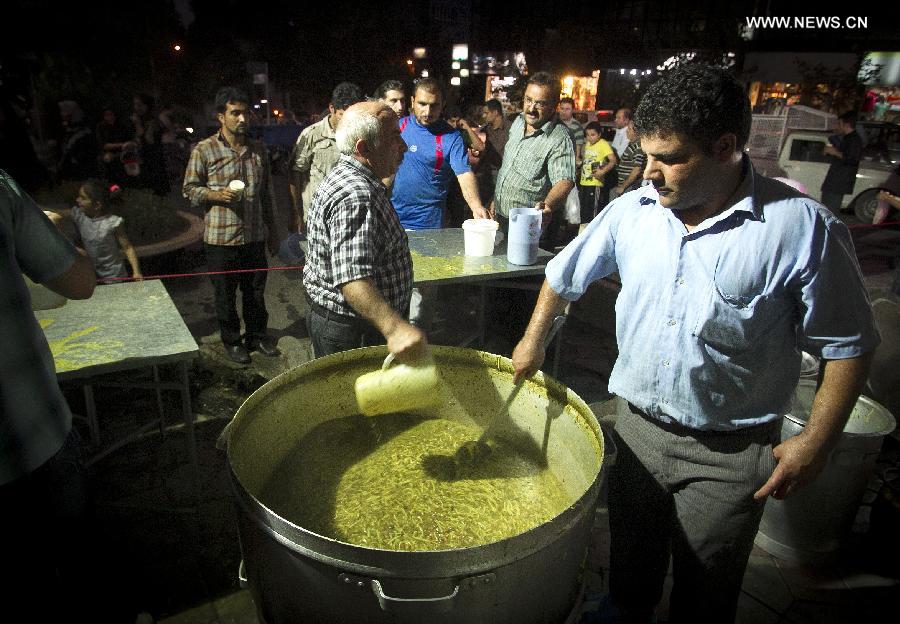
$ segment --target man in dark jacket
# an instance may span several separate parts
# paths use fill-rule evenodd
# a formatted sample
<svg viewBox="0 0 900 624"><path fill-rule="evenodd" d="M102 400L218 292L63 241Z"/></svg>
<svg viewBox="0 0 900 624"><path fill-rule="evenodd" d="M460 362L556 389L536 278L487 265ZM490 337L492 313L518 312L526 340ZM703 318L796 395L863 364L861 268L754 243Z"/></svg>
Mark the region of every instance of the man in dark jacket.
<svg viewBox="0 0 900 624"><path fill-rule="evenodd" d="M828 137L830 144L824 148L824 154L830 157L830 166L822 185L822 203L837 215L841 209L843 195L852 194L863 148L862 139L855 129L857 118L855 112L846 112L839 117L837 134Z"/></svg>

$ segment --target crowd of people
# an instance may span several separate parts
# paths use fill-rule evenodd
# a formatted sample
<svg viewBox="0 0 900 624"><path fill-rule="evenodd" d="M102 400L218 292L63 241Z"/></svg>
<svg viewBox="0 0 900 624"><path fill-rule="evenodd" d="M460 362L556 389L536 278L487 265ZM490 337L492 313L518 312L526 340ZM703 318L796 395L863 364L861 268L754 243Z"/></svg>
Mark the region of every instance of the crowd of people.
<svg viewBox="0 0 900 624"><path fill-rule="evenodd" d="M307 329L316 357L371 344L385 344L400 362L414 362L428 354L428 303L434 293L415 291L407 231L445 226L449 222L448 195L455 184L471 218L496 219L505 231L512 207L537 207L544 215L545 243L555 250L530 321L512 353L516 381L533 375L544 361L544 339L552 320L597 281L617 271L623 287L616 304L618 355L608 386L624 403L614 433L619 456L610 476L611 582L604 621L650 622L672 558L671 621L733 622L742 579L766 498L790 496L819 475L860 393L879 338L847 228L828 208L788 186L757 174L743 151L750 129L750 105L744 88L726 71L699 65L673 69L653 84L636 108L616 111L616 135L610 145L594 123L582 127L573 117L573 102L560 99L560 79L542 71L528 76L521 113L508 120L496 100L484 103L484 125L477 130L454 111L444 116L445 94L439 81L422 78L408 92L401 82L386 81L370 99L352 82L336 86L326 116L300 133L292 159L292 227L307 236L308 255L303 277ZM3 291L16 294L1 301L8 348L0 358L0 399L3 403L0 494L7 509L20 509L23 495L51 503L61 494L52 488L31 491L31 477L60 478L53 468L68 448L72 419L57 390L50 353L34 318L15 303L26 299L22 273L69 297L89 297L94 279L84 280L86 258L61 237L13 181L0 178L0 224ZM215 310L227 356L246 365L253 351L276 357L279 347L267 333L266 271L267 256L277 250L273 182L265 145L249 136L251 109L247 94L226 86L214 97L219 129L194 147L185 171L182 194L205 215L204 247L215 293ZM801 349L822 358L821 381L803 434L780 441L781 422L799 375ZM132 139L109 131L105 150L158 146L152 105L136 98ZM105 197L84 186L78 204L86 218L103 218ZM572 194L580 197L579 228L571 232L564 207ZM23 527L18 514L4 535L7 542ZM235 300L241 289L244 333Z"/></svg>
<svg viewBox="0 0 900 624"><path fill-rule="evenodd" d="M98 178L123 187L146 189L160 197L168 194L172 184L180 180L186 164L189 138L173 117L174 108L170 105L157 106L154 96L142 93L134 96L131 111L126 120L112 107L104 107L95 126L90 123L80 105L75 100L63 100L58 103L60 129L59 136L48 141L51 148L46 165L54 181L82 181L93 178Z"/></svg>

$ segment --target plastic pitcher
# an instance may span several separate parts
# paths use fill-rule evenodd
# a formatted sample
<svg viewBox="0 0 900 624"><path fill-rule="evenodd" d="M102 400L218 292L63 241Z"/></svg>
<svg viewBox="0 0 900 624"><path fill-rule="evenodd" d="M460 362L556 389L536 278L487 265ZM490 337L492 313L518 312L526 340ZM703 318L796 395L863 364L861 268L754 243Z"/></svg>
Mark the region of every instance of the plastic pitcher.
<svg viewBox="0 0 900 624"><path fill-rule="evenodd" d="M361 375L354 381L355 392L358 408L363 415L370 416L382 414L414 411L434 405L441 400L440 380L436 365L430 356L414 364L398 364L392 367L395 355L389 354L385 360L381 369Z"/></svg>
<svg viewBox="0 0 900 624"><path fill-rule="evenodd" d="M462 223L464 234L465 256L488 256L493 255L494 244L496 234L499 224L492 219L468 219Z"/></svg>
<svg viewBox="0 0 900 624"><path fill-rule="evenodd" d="M512 208L509 215L509 232L507 254L507 258L510 263L518 265L532 265L537 261L539 238L540 240L542 215L541 211L535 208Z"/></svg>

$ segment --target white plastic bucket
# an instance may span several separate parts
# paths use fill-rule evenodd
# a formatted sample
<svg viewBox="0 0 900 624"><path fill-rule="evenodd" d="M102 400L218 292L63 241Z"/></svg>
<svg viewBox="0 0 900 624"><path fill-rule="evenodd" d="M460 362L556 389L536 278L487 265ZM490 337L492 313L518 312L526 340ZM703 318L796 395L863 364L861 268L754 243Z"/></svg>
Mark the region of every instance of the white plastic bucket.
<svg viewBox="0 0 900 624"><path fill-rule="evenodd" d="M489 256L493 255L494 243L497 229L499 224L492 219L469 219L463 222L465 253L466 256Z"/></svg>

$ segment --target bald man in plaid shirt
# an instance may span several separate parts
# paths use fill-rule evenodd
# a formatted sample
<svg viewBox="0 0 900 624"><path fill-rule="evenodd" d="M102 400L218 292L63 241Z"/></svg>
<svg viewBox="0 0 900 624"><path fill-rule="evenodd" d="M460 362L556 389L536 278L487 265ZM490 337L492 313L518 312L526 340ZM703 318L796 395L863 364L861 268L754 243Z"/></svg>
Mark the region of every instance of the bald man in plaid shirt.
<svg viewBox="0 0 900 624"><path fill-rule="evenodd" d="M387 342L388 349L401 361L411 361L423 355L428 347L425 334L407 321L413 280L412 263L407 236L391 203L382 180L395 173L407 148L398 128L396 114L386 104L366 102L350 106L339 123L336 133L336 144L341 153L340 160L323 181L313 197L308 222L308 256L303 278L308 304L306 323L316 357L360 347Z"/></svg>

